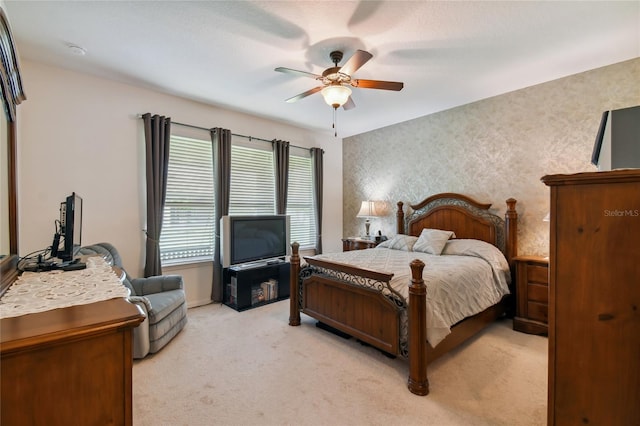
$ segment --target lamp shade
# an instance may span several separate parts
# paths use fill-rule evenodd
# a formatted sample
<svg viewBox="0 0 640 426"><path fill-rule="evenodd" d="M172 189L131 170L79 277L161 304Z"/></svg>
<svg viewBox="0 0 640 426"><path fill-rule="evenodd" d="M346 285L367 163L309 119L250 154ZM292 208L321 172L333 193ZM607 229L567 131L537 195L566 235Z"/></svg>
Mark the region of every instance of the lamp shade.
<svg viewBox="0 0 640 426"><path fill-rule="evenodd" d="M360 210L359 211L357 215L357 217L374 217L379 216L379 214L376 209L374 201L362 201Z"/></svg>
<svg viewBox="0 0 640 426"><path fill-rule="evenodd" d="M348 87L343 86L339 84L334 85L330 85L323 88L321 92L326 103L332 107L337 108L345 104L348 100L352 92Z"/></svg>

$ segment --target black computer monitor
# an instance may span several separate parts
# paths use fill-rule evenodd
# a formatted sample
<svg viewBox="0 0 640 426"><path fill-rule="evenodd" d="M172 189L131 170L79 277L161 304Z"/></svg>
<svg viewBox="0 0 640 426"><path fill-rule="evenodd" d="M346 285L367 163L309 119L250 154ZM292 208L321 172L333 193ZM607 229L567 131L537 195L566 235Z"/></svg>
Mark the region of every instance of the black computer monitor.
<svg viewBox="0 0 640 426"><path fill-rule="evenodd" d="M71 195L66 197L65 201L60 203L60 222L58 231L54 237L54 241L52 245L52 256L58 258L63 261L69 261L73 260L75 251L81 246L82 230L82 198L74 192Z"/></svg>

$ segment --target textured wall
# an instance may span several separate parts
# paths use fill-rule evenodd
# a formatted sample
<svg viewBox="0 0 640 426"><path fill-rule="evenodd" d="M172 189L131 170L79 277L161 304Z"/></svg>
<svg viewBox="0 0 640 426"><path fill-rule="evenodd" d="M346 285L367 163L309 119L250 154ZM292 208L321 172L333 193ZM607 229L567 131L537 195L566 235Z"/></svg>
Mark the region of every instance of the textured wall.
<svg viewBox="0 0 640 426"><path fill-rule="evenodd" d="M362 234L364 230L363 220L355 217L362 199L380 200L387 208L387 215L372 220L371 232L381 231L387 235L395 233L395 207L397 200L412 204L438 192L459 192L483 202L491 202L496 213L503 216L506 208L504 201L510 197L516 198L519 215L519 254L548 254L548 223L541 221L549 209L549 190L539 179L546 174L571 173L596 170L589 162L602 111L640 105L640 58L593 70L498 96L348 138L343 141L343 189L344 203L343 232L345 236Z"/></svg>

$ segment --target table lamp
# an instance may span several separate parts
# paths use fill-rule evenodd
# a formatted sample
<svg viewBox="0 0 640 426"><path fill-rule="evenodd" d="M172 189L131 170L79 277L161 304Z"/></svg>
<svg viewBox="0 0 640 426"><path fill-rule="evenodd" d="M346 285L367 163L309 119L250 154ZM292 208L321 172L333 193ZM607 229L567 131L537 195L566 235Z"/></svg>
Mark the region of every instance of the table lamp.
<svg viewBox="0 0 640 426"><path fill-rule="evenodd" d="M356 217L362 217L366 218L365 223L365 231L366 231L365 235L368 239L370 236L370 218L373 217L379 216L375 206L375 201L362 201L360 209Z"/></svg>

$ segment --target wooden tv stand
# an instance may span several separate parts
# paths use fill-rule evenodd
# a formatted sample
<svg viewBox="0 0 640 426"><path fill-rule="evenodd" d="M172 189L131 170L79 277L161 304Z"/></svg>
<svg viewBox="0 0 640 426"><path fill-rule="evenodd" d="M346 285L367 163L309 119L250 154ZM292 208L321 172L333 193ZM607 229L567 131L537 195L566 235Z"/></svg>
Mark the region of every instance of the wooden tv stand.
<svg viewBox="0 0 640 426"><path fill-rule="evenodd" d="M3 424L89 425L93 424L132 425L132 330L145 319L137 306L128 302L123 297L99 302L8 318L0 319L0 363L1 385L0 416Z"/></svg>

